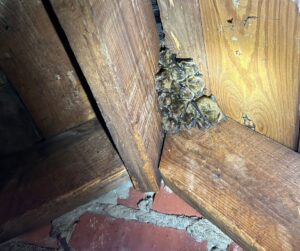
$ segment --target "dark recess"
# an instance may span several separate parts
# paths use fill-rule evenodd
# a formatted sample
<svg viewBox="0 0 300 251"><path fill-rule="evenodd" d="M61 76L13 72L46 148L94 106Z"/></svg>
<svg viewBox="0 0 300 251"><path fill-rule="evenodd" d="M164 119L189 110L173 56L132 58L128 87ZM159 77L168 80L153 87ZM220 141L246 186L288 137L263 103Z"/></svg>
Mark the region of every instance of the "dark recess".
<svg viewBox="0 0 300 251"><path fill-rule="evenodd" d="M152 7L155 18L157 30L159 34L160 39L161 41L164 40L165 36L164 31L163 33L163 28L160 15L160 11L158 5L157 0L152 0Z"/></svg>

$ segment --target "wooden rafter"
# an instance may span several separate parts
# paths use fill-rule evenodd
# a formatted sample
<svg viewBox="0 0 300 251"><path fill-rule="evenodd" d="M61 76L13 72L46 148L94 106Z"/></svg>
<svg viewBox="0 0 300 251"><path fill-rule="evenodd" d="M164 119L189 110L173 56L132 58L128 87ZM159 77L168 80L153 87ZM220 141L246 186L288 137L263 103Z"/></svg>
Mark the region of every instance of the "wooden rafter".
<svg viewBox="0 0 300 251"><path fill-rule="evenodd" d="M229 120L211 129L203 130L194 129L190 131L185 131L178 135L167 137L164 147L160 168L161 173L166 184L185 200L210 219L237 242L244 247L250 250L299 250L300 243L300 155L293 151L233 121Z"/></svg>
<svg viewBox="0 0 300 251"><path fill-rule="evenodd" d="M92 120L84 124L59 135L29 150L18 155L14 155L9 159L1 160L0 164L3 169L6 166L14 169L13 175L6 184L1 183L0 200L0 242L4 241L19 234L38 226L49 222L56 217L114 188L122 182L129 180L126 170L111 143L97 120Z"/></svg>

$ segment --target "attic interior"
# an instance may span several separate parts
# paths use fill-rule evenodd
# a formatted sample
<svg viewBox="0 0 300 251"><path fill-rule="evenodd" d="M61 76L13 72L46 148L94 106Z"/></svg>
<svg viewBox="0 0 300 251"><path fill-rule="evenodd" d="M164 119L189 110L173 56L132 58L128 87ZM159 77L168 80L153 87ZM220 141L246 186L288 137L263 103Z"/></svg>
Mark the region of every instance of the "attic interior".
<svg viewBox="0 0 300 251"><path fill-rule="evenodd" d="M0 244L50 222L68 212L108 193L128 182L133 185L132 193L153 193L160 193L162 181L181 200L219 228L244 250L298 250L300 246L300 187L299 122L300 48L300 0L210 0L121 0L75 1L58 0L18 1L0 1ZM182 241L183 250L190 250L186 243ZM175 249L153 248L148 250L173 250ZM70 250L62 244L59 250ZM101 250L99 246L92 250Z"/></svg>

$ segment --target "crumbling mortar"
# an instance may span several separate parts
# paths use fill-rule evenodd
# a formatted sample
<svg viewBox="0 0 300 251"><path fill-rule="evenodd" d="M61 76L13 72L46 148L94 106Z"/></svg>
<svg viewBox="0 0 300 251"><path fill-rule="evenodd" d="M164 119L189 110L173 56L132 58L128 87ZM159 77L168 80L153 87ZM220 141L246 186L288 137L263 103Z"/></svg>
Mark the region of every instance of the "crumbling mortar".
<svg viewBox="0 0 300 251"><path fill-rule="evenodd" d="M181 215L166 214L155 211L151 209L147 211L149 207L141 209L136 209L116 204L103 204L96 200L94 203L85 205L53 221L53 227L55 232L61 232L61 236L65 236L72 227L73 223L79 221L80 216L86 213L93 213L106 216L117 219L132 220L143 223L157 225L157 226L170 228L187 231L187 232L195 241L200 242L207 240L208 242L208 251L217 246L222 249L225 250L232 240L225 236L220 230L205 219L197 217ZM150 200L151 197L146 198L145 200ZM59 228L63 227L63 229Z"/></svg>
<svg viewBox="0 0 300 251"><path fill-rule="evenodd" d="M131 220L154 225L161 227L171 228L179 230L186 231L196 242L208 241L208 250L214 250L213 248L218 247L218 250L226 250L227 247L232 241L216 227L207 220L195 216L191 216L161 213L152 209L152 206L155 194L153 193L146 193L144 198L138 202L138 209L132 208L117 204L117 198L128 198L128 191L131 185L126 184L110 192L91 202L81 206L74 210L52 221L52 228L49 236L56 238L59 243L59 251L70 251L72 250L69 243L73 232L82 215L86 213L92 213L118 219ZM6 243L10 245L9 247L18 247L21 245L34 246L15 239ZM38 247L36 247L41 249L27 249L30 250L52 251L57 249ZM21 250L19 249L2 249L3 245L0 245L0 250Z"/></svg>

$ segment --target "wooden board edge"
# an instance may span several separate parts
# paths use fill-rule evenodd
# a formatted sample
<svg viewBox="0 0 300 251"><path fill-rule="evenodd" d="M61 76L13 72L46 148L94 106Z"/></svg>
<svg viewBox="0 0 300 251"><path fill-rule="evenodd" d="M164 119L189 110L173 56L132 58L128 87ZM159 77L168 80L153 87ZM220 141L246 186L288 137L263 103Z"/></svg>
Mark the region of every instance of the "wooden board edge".
<svg viewBox="0 0 300 251"><path fill-rule="evenodd" d="M49 223L56 218L96 198L116 188L120 185L126 182L130 181L128 174L124 168L115 173L113 176L108 177L104 180L100 177L89 182L80 187L75 191L70 192L59 197L54 200L44 204L39 207L29 211L18 217L12 220L7 222L1 226L0 233L0 243L4 242L10 239L35 228L43 225ZM46 211L51 212L48 214L42 214Z"/></svg>

